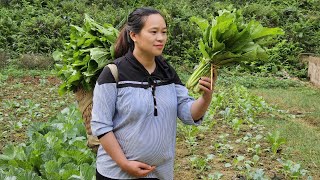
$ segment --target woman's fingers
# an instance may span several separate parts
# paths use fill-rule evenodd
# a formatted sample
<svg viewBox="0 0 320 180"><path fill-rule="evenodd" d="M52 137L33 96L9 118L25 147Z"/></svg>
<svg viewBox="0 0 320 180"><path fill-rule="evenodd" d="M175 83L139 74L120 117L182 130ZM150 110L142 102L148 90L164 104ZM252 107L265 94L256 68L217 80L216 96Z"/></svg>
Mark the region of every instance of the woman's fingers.
<svg viewBox="0 0 320 180"><path fill-rule="evenodd" d="M209 88L199 84L199 86L200 90L201 90L205 93L210 93L213 91L209 89Z"/></svg>
<svg viewBox="0 0 320 180"><path fill-rule="evenodd" d="M149 173L155 169L155 166L151 166L147 164L140 162L139 162L138 166L140 169L139 175L144 176L148 175Z"/></svg>
<svg viewBox="0 0 320 180"><path fill-rule="evenodd" d="M211 79L207 77L201 77L201 79L199 81L199 86L201 90L201 85L202 87L202 88L206 88L210 90L211 88Z"/></svg>
<svg viewBox="0 0 320 180"><path fill-rule="evenodd" d="M129 161L128 166L126 169L127 172L132 175L136 177L144 177L146 176L157 167L153 166L151 166L147 164L141 162L135 161Z"/></svg>
<svg viewBox="0 0 320 180"><path fill-rule="evenodd" d="M201 77L201 79L199 81L199 87L201 91L202 89L203 93L203 97L206 99L211 100L211 99L213 92L214 87L214 83L211 83L211 79L208 77Z"/></svg>
<svg viewBox="0 0 320 180"><path fill-rule="evenodd" d="M155 166L151 166L147 165L149 166L148 169L141 168L139 174L140 172L140 175L144 177L145 176L146 176L155 169Z"/></svg>
<svg viewBox="0 0 320 180"><path fill-rule="evenodd" d="M151 166L141 162L137 165L139 165L139 168L144 169L148 169L146 170L151 169Z"/></svg>

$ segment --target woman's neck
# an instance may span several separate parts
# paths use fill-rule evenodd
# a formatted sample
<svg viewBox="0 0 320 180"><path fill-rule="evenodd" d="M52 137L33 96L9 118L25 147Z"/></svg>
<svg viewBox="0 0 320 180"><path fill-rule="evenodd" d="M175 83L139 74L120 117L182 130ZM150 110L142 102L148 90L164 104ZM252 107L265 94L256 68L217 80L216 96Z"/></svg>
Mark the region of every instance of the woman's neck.
<svg viewBox="0 0 320 180"><path fill-rule="evenodd" d="M134 49L133 54L136 59L140 62L149 73L150 74L154 71L156 67L155 58L154 56L148 56L147 54L143 53L140 52Z"/></svg>

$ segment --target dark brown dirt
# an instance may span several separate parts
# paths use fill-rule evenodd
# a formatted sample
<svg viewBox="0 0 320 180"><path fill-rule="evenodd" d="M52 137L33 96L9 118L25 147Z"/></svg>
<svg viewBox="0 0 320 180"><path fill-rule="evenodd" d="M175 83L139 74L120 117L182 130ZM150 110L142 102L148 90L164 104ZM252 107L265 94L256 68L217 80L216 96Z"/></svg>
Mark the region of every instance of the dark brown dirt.
<svg viewBox="0 0 320 180"><path fill-rule="evenodd" d="M289 157L297 154L282 154L282 148L280 148L274 157L270 151L271 145L264 138L257 141L249 141L246 143L236 143L237 139L245 137L248 132L254 137L259 134L264 136L268 131L258 125L251 128L245 124L239 132L238 134L234 134L234 130L221 122L218 122L213 129L205 133L205 137L197 141L198 143L194 154L190 153L183 137L178 136L176 152L176 162L175 179L180 180L208 179L209 174L213 174L216 172L223 174L222 179L248 179L244 165L244 161L248 160L253 161L254 152L248 150L249 147L259 143L261 151L258 155L260 159L253 167L258 169L261 168L269 178L290 179L280 170L284 168L277 159L283 157ZM196 168L192 167L191 161L189 159L194 155L201 157L205 157L209 154L215 155L214 159L208 162L209 169L204 170L203 172L199 172ZM223 144L230 144L233 148L228 151L223 155L219 155L219 152L211 145L217 142L221 142L219 135L230 134L225 139ZM244 169L240 170L233 163L238 156L244 156L245 159L237 164ZM232 167L226 168L225 166L226 162L232 164ZM264 130L257 130L260 128Z"/></svg>

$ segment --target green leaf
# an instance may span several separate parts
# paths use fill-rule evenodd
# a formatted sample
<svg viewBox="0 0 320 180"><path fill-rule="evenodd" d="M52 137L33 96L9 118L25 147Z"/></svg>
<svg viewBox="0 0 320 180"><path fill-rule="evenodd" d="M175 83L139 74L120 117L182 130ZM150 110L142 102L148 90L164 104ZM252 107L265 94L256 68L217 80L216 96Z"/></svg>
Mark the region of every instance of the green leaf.
<svg viewBox="0 0 320 180"><path fill-rule="evenodd" d="M209 38L210 41L212 41L211 52L214 53L218 51L222 51L225 47L225 44L224 43L220 43L217 39L218 28L214 26L213 28L212 26L211 33L211 39ZM211 55L210 57L212 57Z"/></svg>
<svg viewBox="0 0 320 180"><path fill-rule="evenodd" d="M206 46L201 39L199 42L199 47L200 51L202 54L204 58L210 59L209 55L206 50Z"/></svg>
<svg viewBox="0 0 320 180"><path fill-rule="evenodd" d="M230 25L226 31L220 35L219 40L220 42L224 42L231 39L232 38L234 38L238 32L238 28L237 28L236 24L230 24Z"/></svg>
<svg viewBox="0 0 320 180"><path fill-rule="evenodd" d="M56 61L61 61L62 59L62 52L57 50L53 52L52 55L53 59Z"/></svg>
<svg viewBox="0 0 320 180"><path fill-rule="evenodd" d="M207 29L209 25L208 21L205 19L193 16L190 18L190 21L196 23L198 25L202 32L205 32Z"/></svg>
<svg viewBox="0 0 320 180"><path fill-rule="evenodd" d="M44 167L43 165L45 174L48 178L53 179L55 178L59 179L59 171L62 169L61 164L59 161L54 160L50 160L50 161L45 162Z"/></svg>
<svg viewBox="0 0 320 180"><path fill-rule="evenodd" d="M80 80L82 75L81 74L79 71L74 71L70 77L68 78L67 83L70 84L75 84L75 82Z"/></svg>
<svg viewBox="0 0 320 180"><path fill-rule="evenodd" d="M26 145L22 144L18 145L20 146L15 146L11 144L7 146L6 147L3 151L3 154L0 154L0 160L10 161L11 160L18 160L25 161L27 157L26 156L25 151L24 153L23 147Z"/></svg>
<svg viewBox="0 0 320 180"><path fill-rule="evenodd" d="M245 44L247 44L253 41L252 40L250 37L250 32L246 29L245 29L243 30L235 36L231 42L229 42L227 49L232 52L239 52L243 50L241 49L247 45Z"/></svg>
<svg viewBox="0 0 320 180"><path fill-rule="evenodd" d="M78 66L82 67L87 65L87 63L89 62L85 61L76 60L73 64L72 62L72 67L77 67Z"/></svg>
<svg viewBox="0 0 320 180"><path fill-rule="evenodd" d="M253 40L264 37L269 36L279 35L283 35L284 33L284 31L280 28L271 28L263 27L259 22L252 20L251 20L247 26L247 28L250 32L251 37Z"/></svg>
<svg viewBox="0 0 320 180"><path fill-rule="evenodd" d="M79 174L79 166L75 165L77 164L71 163L69 163L67 164L62 167L63 171L62 172L61 170L59 174L61 179L67 179L73 175L75 174Z"/></svg>
<svg viewBox="0 0 320 180"><path fill-rule="evenodd" d="M115 57L115 45L114 44L110 46L111 59L114 59Z"/></svg>
<svg viewBox="0 0 320 180"><path fill-rule="evenodd" d="M98 40L94 37L94 38L87 39L84 43L83 42L82 48L86 48L94 45L94 41Z"/></svg>
<svg viewBox="0 0 320 180"><path fill-rule="evenodd" d="M91 59L88 63L88 69L86 73L83 74L87 76L88 76L92 75L100 69L101 69L111 61L111 57L110 52L103 48L91 48L90 51L90 55Z"/></svg>
<svg viewBox="0 0 320 180"><path fill-rule="evenodd" d="M80 176L83 177L84 180L90 180L94 179L95 175L95 168L94 168L90 165L86 163L85 164L81 164L80 167Z"/></svg>
<svg viewBox="0 0 320 180"><path fill-rule="evenodd" d="M67 84L68 83L64 82L59 86L58 93L59 95L63 95L68 91Z"/></svg>
<svg viewBox="0 0 320 180"><path fill-rule="evenodd" d="M223 165L227 168L231 167L232 165L230 163L226 163Z"/></svg>
<svg viewBox="0 0 320 180"><path fill-rule="evenodd" d="M73 25L70 25L71 30L79 33L80 34L85 32L83 29L83 28Z"/></svg>
<svg viewBox="0 0 320 180"><path fill-rule="evenodd" d="M86 39L82 37L76 40L77 44L75 45L79 46L82 46L86 40Z"/></svg>
<svg viewBox="0 0 320 180"><path fill-rule="evenodd" d="M228 51L222 54L223 53L217 53L217 54L213 56L211 63L218 65L224 64L223 63L224 61L237 58L241 57L241 54L235 54L231 52Z"/></svg>
<svg viewBox="0 0 320 180"><path fill-rule="evenodd" d="M36 173L29 170L27 170L20 168L9 166L8 167L9 170L4 172L3 174L0 168L0 179L9 180L16 180L14 179L23 180L39 180L43 179L36 174Z"/></svg>

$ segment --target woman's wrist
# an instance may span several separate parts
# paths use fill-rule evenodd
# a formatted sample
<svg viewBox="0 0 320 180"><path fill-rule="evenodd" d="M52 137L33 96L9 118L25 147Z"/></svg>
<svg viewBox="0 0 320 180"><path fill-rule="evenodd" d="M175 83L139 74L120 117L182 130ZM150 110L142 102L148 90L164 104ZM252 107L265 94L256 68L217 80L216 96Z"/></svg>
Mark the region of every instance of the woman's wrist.
<svg viewBox="0 0 320 180"><path fill-rule="evenodd" d="M118 161L117 163L120 168L125 171L126 171L128 163L128 161L125 157L124 159Z"/></svg>
<svg viewBox="0 0 320 180"><path fill-rule="evenodd" d="M209 106L209 105L211 102L212 98L212 94L202 94L201 99L202 97L202 104L205 106Z"/></svg>

